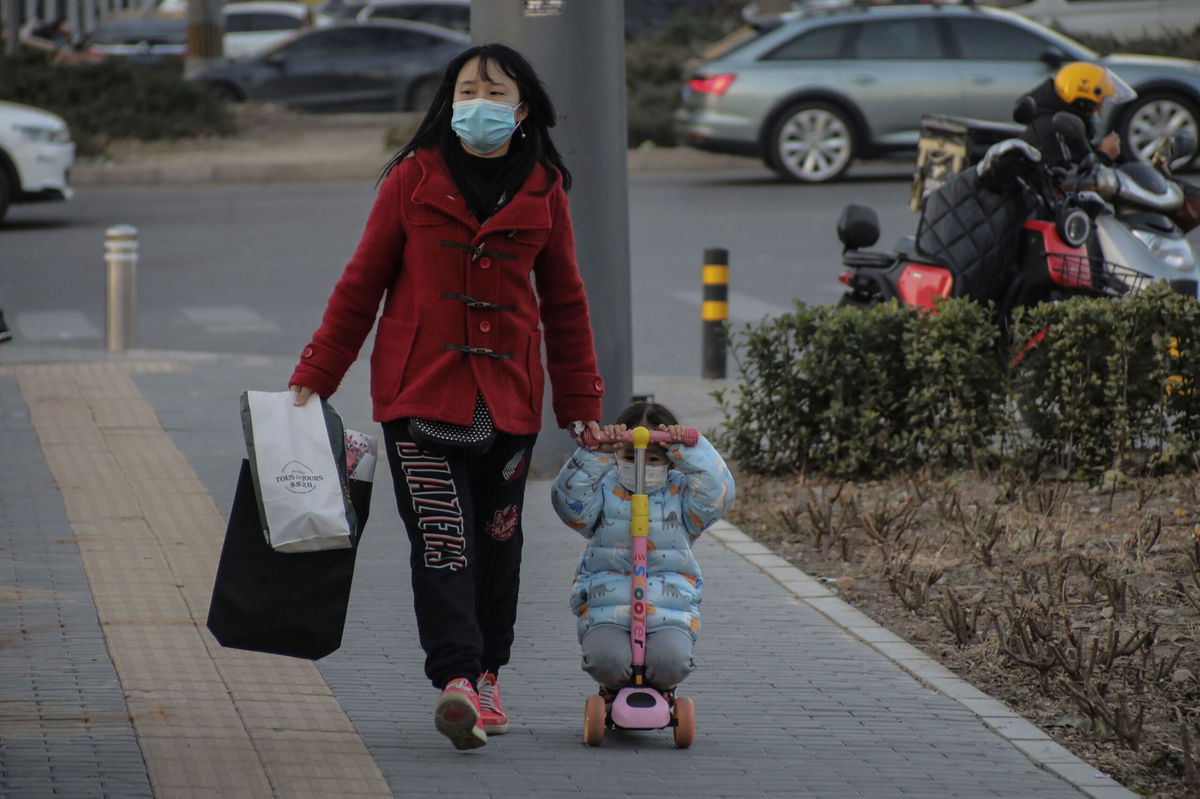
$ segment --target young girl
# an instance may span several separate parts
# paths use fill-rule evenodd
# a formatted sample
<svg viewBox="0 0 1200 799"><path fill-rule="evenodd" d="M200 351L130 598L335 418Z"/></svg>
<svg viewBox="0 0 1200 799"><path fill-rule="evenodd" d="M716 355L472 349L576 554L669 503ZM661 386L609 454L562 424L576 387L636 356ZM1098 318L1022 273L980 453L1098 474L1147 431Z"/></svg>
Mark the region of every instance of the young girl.
<svg viewBox="0 0 1200 799"><path fill-rule="evenodd" d="M672 441L664 447L653 443L646 450L645 488L649 503L646 671L647 683L661 691L671 690L694 669L693 648L699 634L702 573L692 551L694 541L724 514L735 498L734 480L722 458L703 436L691 447L682 444L683 429L669 410L658 404L638 401L602 430L609 439L637 426L669 432ZM631 444L601 444L594 449L578 448L561 470L552 490L552 504L562 520L589 540L577 569L569 605L578 617L578 634L582 649L582 668L598 682L605 693L614 693L626 685L632 676L630 638L631 553L630 534L631 495L634 489L634 451Z"/></svg>

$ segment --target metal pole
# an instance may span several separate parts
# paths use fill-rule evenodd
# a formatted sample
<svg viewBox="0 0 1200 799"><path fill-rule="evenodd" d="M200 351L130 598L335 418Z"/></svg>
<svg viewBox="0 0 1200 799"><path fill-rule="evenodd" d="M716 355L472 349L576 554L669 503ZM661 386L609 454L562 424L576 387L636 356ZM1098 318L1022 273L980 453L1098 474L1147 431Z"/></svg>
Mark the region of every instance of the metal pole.
<svg viewBox="0 0 1200 799"><path fill-rule="evenodd" d="M19 0L0 0L0 22L0 26L3 30L3 52L7 54L16 54L18 47L18 36L20 24Z"/></svg>
<svg viewBox="0 0 1200 799"><path fill-rule="evenodd" d="M729 251L722 248L709 248L704 251L702 313L703 341L702 376L707 379L724 379L726 375L726 347L725 326L728 320Z"/></svg>
<svg viewBox="0 0 1200 799"><path fill-rule="evenodd" d="M190 0L187 5L187 52L184 64L184 76L191 78L208 67L220 63L223 56L223 20L221 0Z"/></svg>
<svg viewBox="0 0 1200 799"><path fill-rule="evenodd" d="M138 257L137 229L126 224L107 228L104 245L106 269L106 350L111 353L121 353L133 346L136 314L136 276Z"/></svg>
<svg viewBox="0 0 1200 799"><path fill-rule="evenodd" d="M628 213L626 100L624 58L624 3L613 0L472 0L471 27L475 43L500 42L513 47L528 59L547 86L559 116L559 123L551 132L575 181L570 196L578 262L587 290L599 367L606 383L602 422L614 420L632 393L632 322ZM534 471L553 476L574 448L571 438L558 429L549 407L547 394L543 415L543 429L534 451Z"/></svg>

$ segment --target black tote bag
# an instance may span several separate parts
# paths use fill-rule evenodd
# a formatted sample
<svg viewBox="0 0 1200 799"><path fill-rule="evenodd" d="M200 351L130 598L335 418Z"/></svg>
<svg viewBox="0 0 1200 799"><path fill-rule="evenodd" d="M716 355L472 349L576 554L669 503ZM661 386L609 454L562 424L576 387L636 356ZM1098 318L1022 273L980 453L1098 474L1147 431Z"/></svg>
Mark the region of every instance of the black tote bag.
<svg viewBox="0 0 1200 799"><path fill-rule="evenodd" d="M266 542L248 461L243 460L216 577L206 626L223 646L316 660L340 648L351 589L357 546L353 548L300 553L278 553ZM357 534L360 538L368 516L373 483L351 479L348 488L357 519Z"/></svg>

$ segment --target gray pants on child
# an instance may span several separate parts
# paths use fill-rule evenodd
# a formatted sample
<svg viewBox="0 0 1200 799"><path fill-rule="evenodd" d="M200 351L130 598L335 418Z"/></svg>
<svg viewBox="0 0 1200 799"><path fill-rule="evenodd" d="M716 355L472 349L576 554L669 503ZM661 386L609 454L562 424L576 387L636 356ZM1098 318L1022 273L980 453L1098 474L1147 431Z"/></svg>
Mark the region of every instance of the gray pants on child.
<svg viewBox="0 0 1200 799"><path fill-rule="evenodd" d="M581 641L583 670L606 689L616 691L626 686L632 675L630 632L617 624L599 624L587 632ZM678 628L667 627L648 634L645 652L646 679L649 684L662 691L673 688L694 670L693 649L694 643L690 634Z"/></svg>

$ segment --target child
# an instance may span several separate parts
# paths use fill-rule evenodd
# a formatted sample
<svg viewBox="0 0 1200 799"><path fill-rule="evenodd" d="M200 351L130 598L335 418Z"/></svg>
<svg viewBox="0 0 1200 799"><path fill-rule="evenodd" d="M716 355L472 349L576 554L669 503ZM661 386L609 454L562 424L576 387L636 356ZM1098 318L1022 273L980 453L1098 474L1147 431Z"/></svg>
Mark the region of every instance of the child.
<svg viewBox="0 0 1200 799"><path fill-rule="evenodd" d="M603 433L610 438L638 426L670 433L672 440L665 447L651 442L646 451L645 487L649 506L646 671L647 683L661 691L671 690L694 669L693 650L701 626L699 617L703 580L692 550L693 542L725 513L735 497L734 480L722 458L702 435L692 448L683 444L683 429L669 410L656 403L636 402L620 414L615 424L603 426ZM580 447L563 467L552 489L552 503L560 518L589 540L577 570L569 604L578 617L578 634L582 649L582 668L597 681L608 698L631 680L630 613L631 579L630 502L635 483L633 444L600 444L594 450Z"/></svg>

